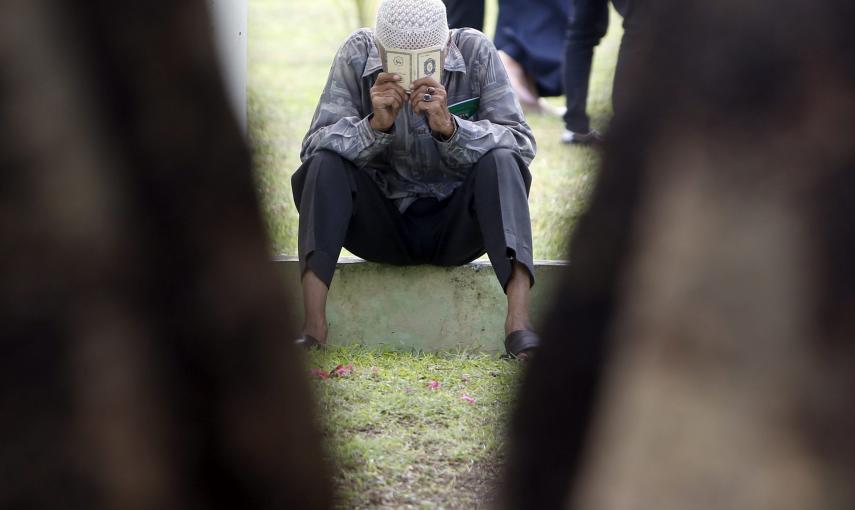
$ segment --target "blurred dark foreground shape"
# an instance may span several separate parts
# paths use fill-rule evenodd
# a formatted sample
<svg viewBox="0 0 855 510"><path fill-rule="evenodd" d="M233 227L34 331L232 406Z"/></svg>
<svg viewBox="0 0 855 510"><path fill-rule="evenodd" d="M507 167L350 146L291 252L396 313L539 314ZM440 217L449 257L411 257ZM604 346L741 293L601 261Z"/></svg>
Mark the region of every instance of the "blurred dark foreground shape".
<svg viewBox="0 0 855 510"><path fill-rule="evenodd" d="M248 150L227 106L212 47L204 1L105 1L5 0L0 3L0 469L0 508L115 509L324 508L329 505L327 478L304 371L289 340L295 331L285 320L287 303L272 266L254 192Z"/></svg>
<svg viewBox="0 0 855 510"><path fill-rule="evenodd" d="M646 46L623 88L629 96L609 134L601 174L589 209L573 234L569 271L544 332L544 349L531 365L514 420L503 501L507 508L610 510L850 510L855 508L855 57L851 27L855 9L849 0L662 2L647 3Z"/></svg>

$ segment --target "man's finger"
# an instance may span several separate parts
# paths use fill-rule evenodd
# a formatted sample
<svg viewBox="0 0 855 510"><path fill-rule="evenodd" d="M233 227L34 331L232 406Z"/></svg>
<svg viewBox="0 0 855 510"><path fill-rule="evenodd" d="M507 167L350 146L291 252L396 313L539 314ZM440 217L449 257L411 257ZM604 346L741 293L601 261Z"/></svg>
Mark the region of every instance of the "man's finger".
<svg viewBox="0 0 855 510"><path fill-rule="evenodd" d="M429 86L422 86L413 91L410 99L411 105L415 108L416 105L421 102L436 102L442 104L444 104L446 100L444 90L440 90ZM429 91L434 88L433 92Z"/></svg>
<svg viewBox="0 0 855 510"><path fill-rule="evenodd" d="M398 86L393 89L393 91L399 98L402 104L406 102L407 100L407 96L406 92L402 87Z"/></svg>
<svg viewBox="0 0 855 510"><path fill-rule="evenodd" d="M434 95L445 95L446 93L445 89L441 86L437 84L424 83L418 84L420 82L425 79L414 82L412 89L414 94L418 92L420 94L428 93Z"/></svg>
<svg viewBox="0 0 855 510"><path fill-rule="evenodd" d="M397 74L381 72L378 77L375 83L375 86L385 83L397 83L402 80L401 76Z"/></svg>
<svg viewBox="0 0 855 510"><path fill-rule="evenodd" d="M391 91L389 98L393 101L396 110L400 109L406 101L405 96L394 91Z"/></svg>
<svg viewBox="0 0 855 510"><path fill-rule="evenodd" d="M427 92L428 87L423 85L418 87L413 87L413 90L411 94L410 100L411 104L414 108L418 102L421 102L424 96Z"/></svg>
<svg viewBox="0 0 855 510"><path fill-rule="evenodd" d="M414 109L414 112L418 113L422 113L429 117L441 114L443 110L442 105L434 102L430 102L420 101Z"/></svg>
<svg viewBox="0 0 855 510"><path fill-rule="evenodd" d="M405 90L401 87L399 83L395 82L385 82L381 84L373 86L371 90L380 91L393 90L397 90L404 94L405 94Z"/></svg>
<svg viewBox="0 0 855 510"><path fill-rule="evenodd" d="M389 89L387 90L376 90L371 93L372 98L376 97L381 98L394 98L402 103L405 99L405 95L401 92L393 89Z"/></svg>
<svg viewBox="0 0 855 510"><path fill-rule="evenodd" d="M416 111L419 103L420 103L420 99L419 98L420 96L418 92L414 90L410 95L408 99L410 104L414 111Z"/></svg>
<svg viewBox="0 0 855 510"><path fill-rule="evenodd" d="M394 98L398 100L404 100L405 96L404 94L394 89L386 90L377 91L373 94L379 97Z"/></svg>
<svg viewBox="0 0 855 510"><path fill-rule="evenodd" d="M439 84L436 80L431 77L425 77L420 79L413 81L412 84L412 88L415 89L422 86L428 87L432 87L438 90L440 89L444 90L441 84Z"/></svg>
<svg viewBox="0 0 855 510"><path fill-rule="evenodd" d="M402 99L396 94L392 93L389 97L389 99L392 105L395 110L399 110L401 107L403 103Z"/></svg>
<svg viewBox="0 0 855 510"><path fill-rule="evenodd" d="M400 96L393 91L386 91L384 92L379 92L372 95L373 102L381 102L387 104L390 102L396 102L397 104L401 104L401 100Z"/></svg>

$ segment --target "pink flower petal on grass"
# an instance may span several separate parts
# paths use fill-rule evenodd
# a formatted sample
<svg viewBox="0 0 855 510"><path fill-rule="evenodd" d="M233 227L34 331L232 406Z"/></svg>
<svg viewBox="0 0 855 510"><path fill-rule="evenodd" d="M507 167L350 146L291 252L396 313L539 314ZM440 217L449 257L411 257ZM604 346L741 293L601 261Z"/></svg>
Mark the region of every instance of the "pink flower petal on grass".
<svg viewBox="0 0 855 510"><path fill-rule="evenodd" d="M353 372L353 364L351 363L347 365L339 364L337 367L330 371L329 375L335 377L345 377L351 375Z"/></svg>
<svg viewBox="0 0 855 510"><path fill-rule="evenodd" d="M433 380L432 380L427 383L427 385L428 389L433 390L437 390L441 387L441 383L437 381Z"/></svg>
<svg viewBox="0 0 855 510"><path fill-rule="evenodd" d="M465 394L461 396L461 400L462 400L470 404L475 404L476 400L476 399L468 395Z"/></svg>
<svg viewBox="0 0 855 510"><path fill-rule="evenodd" d="M329 373L326 371L319 368L312 368L308 371L312 377L316 377L322 379L326 379L329 377Z"/></svg>

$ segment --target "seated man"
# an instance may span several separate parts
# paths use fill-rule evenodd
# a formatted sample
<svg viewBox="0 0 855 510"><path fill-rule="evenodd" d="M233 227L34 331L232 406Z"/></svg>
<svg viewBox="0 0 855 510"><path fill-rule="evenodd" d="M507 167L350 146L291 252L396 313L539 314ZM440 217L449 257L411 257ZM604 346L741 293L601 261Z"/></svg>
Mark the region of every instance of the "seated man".
<svg viewBox="0 0 855 510"><path fill-rule="evenodd" d="M327 335L326 298L342 246L366 260L397 265L431 264L449 266L465 264L487 252L508 301L505 348L511 356L526 357L538 344L538 336L532 332L528 314L529 289L534 282L531 229L527 198L531 177L527 166L535 155L535 142L492 43L481 33L472 29L448 30L444 4L439 0L383 0L379 6L375 31L361 29L352 34L339 49L302 148L302 165L292 178L294 198L299 212L299 247L305 315L302 345L325 344ZM382 56L387 48L415 50L442 46L440 83L428 76L413 82L409 92L401 86L401 76L383 72ZM452 115L448 105L471 99L471 112Z"/></svg>

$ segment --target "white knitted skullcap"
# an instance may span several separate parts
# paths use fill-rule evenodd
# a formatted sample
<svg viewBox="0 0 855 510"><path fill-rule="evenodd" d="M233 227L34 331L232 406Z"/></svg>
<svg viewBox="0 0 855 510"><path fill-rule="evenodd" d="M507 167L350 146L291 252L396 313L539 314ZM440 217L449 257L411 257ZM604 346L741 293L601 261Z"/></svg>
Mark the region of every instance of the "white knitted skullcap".
<svg viewBox="0 0 855 510"><path fill-rule="evenodd" d="M378 8L375 32L376 39L386 48L393 48L409 50L415 50L442 45L446 43L449 31L447 21L445 5L441 0L382 0Z"/></svg>

